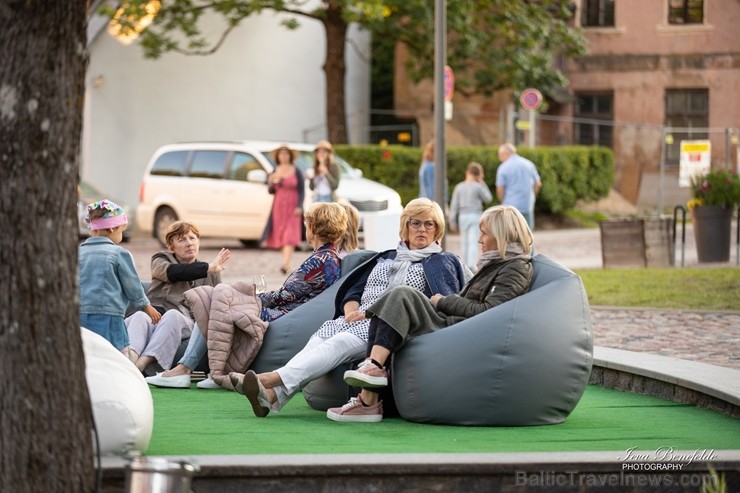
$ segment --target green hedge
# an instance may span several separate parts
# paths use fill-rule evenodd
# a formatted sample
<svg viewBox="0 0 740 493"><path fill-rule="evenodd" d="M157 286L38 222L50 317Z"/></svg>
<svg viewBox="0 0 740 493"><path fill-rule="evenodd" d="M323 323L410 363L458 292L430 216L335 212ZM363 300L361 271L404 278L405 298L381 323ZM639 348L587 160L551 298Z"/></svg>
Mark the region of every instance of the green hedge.
<svg viewBox="0 0 740 493"><path fill-rule="evenodd" d="M614 182L615 176L614 155L610 149L601 147L567 146L552 147L519 148L518 153L534 162L542 179L542 188L537 200L536 210L550 213L563 213L573 208L579 199L591 201L606 197ZM357 168L363 171L364 176L394 188L400 195L404 204L418 196L418 171L421 160L422 149L399 146L358 146L336 145L336 152ZM485 180L495 195L495 177L499 162L496 147L484 146L448 147L447 152L448 168L447 173L451 196L453 186L463 180L468 162L476 161L482 164L485 170Z"/></svg>

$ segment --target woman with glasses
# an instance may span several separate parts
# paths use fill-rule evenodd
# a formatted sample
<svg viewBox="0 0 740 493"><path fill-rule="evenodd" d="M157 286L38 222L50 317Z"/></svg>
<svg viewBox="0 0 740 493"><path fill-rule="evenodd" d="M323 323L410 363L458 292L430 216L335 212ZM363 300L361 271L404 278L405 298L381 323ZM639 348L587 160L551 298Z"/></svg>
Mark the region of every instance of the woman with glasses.
<svg viewBox="0 0 740 493"><path fill-rule="evenodd" d="M382 420L383 410L377 390L388 385L388 371L386 365L391 354L395 353L411 338L453 325L528 292L533 273L531 260L532 234L523 215L515 207L500 205L485 210L479 222L481 254L478 261L476 274L458 295L435 294L430 298L401 286L390 291L365 311L371 318L367 351L367 358L358 369L345 372L344 379L348 385L362 388L360 394L341 407L328 409L327 414L328 419L343 422L378 422Z"/></svg>
<svg viewBox="0 0 740 493"><path fill-rule="evenodd" d="M425 198L411 200L401 213L400 240L398 248L379 253L351 273L337 293L335 318L324 323L310 339L304 348L283 367L271 372L257 374L250 370L246 374L230 373L234 387L248 398L256 416L265 417L270 410L278 411L305 385L344 363L361 358L365 352L370 321L365 315L365 309L372 305L388 290L398 286L407 286L428 297L438 293L450 295L459 292L470 274L458 256L442 251L439 241L445 232L445 223L443 213L439 205Z"/></svg>

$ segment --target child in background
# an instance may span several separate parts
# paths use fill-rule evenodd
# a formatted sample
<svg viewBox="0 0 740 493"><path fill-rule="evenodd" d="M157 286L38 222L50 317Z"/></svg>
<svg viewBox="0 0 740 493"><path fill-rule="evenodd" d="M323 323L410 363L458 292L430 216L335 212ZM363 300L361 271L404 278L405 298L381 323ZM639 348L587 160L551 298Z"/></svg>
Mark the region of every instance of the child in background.
<svg viewBox="0 0 740 493"><path fill-rule="evenodd" d="M484 205L492 200L492 193L484 181L484 173L482 165L476 162L470 162L467 168L464 181L457 184L453 191L450 212L450 226L451 232L459 232L461 237L463 261L472 271L475 267L478 256L478 226Z"/></svg>
<svg viewBox="0 0 740 493"><path fill-rule="evenodd" d="M142 309L151 319L153 323L157 323L161 317L160 313L151 306L136 271L131 253L118 245L121 241L128 222L122 208L109 200L101 200L87 206L87 220L91 230L91 237L81 244L78 251L80 307L80 325L106 338L128 358L129 341L124 318L129 301L138 309Z"/></svg>

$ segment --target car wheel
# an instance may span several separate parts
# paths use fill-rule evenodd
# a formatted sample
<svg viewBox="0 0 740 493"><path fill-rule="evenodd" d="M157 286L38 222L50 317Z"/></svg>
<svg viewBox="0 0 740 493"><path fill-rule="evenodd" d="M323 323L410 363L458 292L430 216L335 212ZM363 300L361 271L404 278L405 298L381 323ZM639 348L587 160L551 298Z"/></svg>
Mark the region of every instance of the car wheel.
<svg viewBox="0 0 740 493"><path fill-rule="evenodd" d="M176 213L170 207L162 207L156 212L153 228L153 236L160 242L162 246L167 247L166 240L166 232L171 224L178 220Z"/></svg>
<svg viewBox="0 0 740 493"><path fill-rule="evenodd" d="M250 249L256 249L260 247L259 242L259 240L253 240L241 239L239 240L243 247Z"/></svg>

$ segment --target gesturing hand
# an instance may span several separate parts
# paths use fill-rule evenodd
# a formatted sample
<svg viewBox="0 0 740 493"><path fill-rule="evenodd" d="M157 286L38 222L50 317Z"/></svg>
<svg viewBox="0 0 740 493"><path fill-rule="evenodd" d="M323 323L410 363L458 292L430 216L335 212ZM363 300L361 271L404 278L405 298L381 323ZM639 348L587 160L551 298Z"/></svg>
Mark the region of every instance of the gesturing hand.
<svg viewBox="0 0 740 493"><path fill-rule="evenodd" d="M222 248L212 263L209 264L208 272L218 273L225 269L225 263L229 260L230 256L230 250Z"/></svg>

